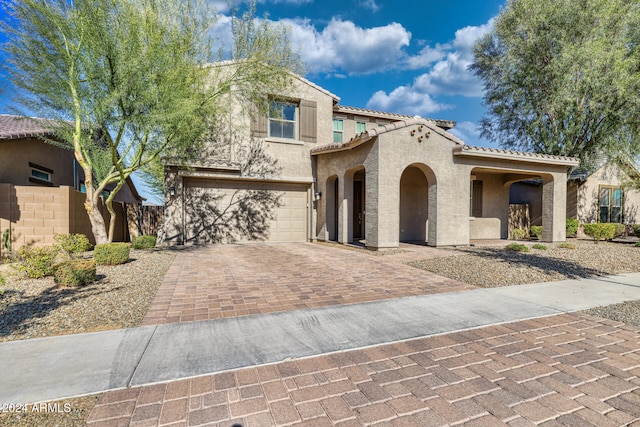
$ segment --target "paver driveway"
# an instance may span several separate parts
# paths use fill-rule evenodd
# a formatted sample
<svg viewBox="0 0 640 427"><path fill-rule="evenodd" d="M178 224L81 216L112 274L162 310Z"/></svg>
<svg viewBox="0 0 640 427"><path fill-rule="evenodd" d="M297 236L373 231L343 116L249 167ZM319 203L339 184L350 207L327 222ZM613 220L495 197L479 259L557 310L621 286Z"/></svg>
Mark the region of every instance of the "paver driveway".
<svg viewBox="0 0 640 427"><path fill-rule="evenodd" d="M88 426L193 426L208 425L253 427L298 425L305 426L436 426L457 425L480 426L640 426L640 328L580 314L565 314L294 360L158 384L103 393L88 420ZM145 324L211 319L469 289L467 285L403 265L412 255L376 256L310 244L282 244L213 246L182 252L171 267L146 318Z"/></svg>
<svg viewBox="0 0 640 427"><path fill-rule="evenodd" d="M144 320L143 325L211 319L277 312L325 306L356 303L409 296L472 289L472 286L405 265L401 262L411 258L411 251L395 255L374 255L311 243L293 244L257 244L215 245L190 249L179 254L169 270ZM432 248L416 247L419 257L426 257Z"/></svg>

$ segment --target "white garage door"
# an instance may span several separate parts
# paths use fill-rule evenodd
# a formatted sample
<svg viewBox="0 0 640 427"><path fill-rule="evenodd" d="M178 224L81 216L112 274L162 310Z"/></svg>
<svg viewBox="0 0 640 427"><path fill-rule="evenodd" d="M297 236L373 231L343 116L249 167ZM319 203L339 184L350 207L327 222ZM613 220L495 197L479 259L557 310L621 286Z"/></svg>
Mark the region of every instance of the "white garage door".
<svg viewBox="0 0 640 427"><path fill-rule="evenodd" d="M269 220L269 226L266 235L260 236L260 240L275 242L305 242L307 238L307 185L271 183L260 183L240 181L207 180L199 179L188 179L185 183L193 196L190 203L198 203L199 198L203 201L212 199L196 196L205 193L212 195L220 212L229 212L229 218L232 219L234 206L230 201L237 202L245 191L267 190L279 196L280 206L270 209L273 219ZM247 241L251 239L244 235L236 234L235 238L239 241Z"/></svg>
<svg viewBox="0 0 640 427"><path fill-rule="evenodd" d="M270 241L285 242L302 242L306 241L307 233L307 192L305 187L295 189L282 189L278 192L281 196L280 198L281 206L275 210L275 218L271 221L270 230Z"/></svg>

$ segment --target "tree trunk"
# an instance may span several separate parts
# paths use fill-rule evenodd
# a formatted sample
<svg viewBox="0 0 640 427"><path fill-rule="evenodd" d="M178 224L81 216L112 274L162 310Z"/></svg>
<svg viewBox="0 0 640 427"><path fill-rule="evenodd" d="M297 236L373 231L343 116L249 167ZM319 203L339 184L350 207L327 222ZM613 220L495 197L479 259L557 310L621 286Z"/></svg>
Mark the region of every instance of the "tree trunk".
<svg viewBox="0 0 640 427"><path fill-rule="evenodd" d="M110 197L105 201L108 212L110 213L110 217L108 235L108 241L111 242L113 241L115 227L116 221L116 213L114 209L113 208L113 202Z"/></svg>
<svg viewBox="0 0 640 427"><path fill-rule="evenodd" d="M89 200L89 190L87 190L87 199L84 205L88 215L91 225L92 230L96 243L97 244L108 243L109 239L106 232L106 225L103 217L98 207L97 202L93 202L93 198Z"/></svg>

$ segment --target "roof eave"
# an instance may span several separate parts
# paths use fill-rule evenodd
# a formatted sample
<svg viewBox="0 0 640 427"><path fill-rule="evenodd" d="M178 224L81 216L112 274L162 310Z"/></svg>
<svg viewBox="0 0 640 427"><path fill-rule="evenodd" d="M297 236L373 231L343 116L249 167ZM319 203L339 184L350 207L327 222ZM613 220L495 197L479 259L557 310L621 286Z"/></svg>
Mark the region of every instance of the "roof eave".
<svg viewBox="0 0 640 427"><path fill-rule="evenodd" d="M485 149L481 147L469 146L460 146L452 148L454 156L485 158L532 163L545 164L549 164L574 168L578 166L580 162L579 159L570 157L545 155L541 155L533 153L511 151L492 149Z"/></svg>

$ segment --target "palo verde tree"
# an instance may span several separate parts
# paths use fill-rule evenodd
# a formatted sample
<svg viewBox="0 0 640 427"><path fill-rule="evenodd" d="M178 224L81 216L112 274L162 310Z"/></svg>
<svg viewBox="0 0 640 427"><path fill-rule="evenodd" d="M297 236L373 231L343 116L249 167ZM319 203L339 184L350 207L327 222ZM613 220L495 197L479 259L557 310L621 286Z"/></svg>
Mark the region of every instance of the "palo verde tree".
<svg viewBox="0 0 640 427"><path fill-rule="evenodd" d="M481 123L482 136L499 143L504 147L549 154L579 157L587 170L594 167L598 158L607 157L611 159L638 154L640 145L640 2L626 0L510 0L495 21L493 29L478 41L474 48L475 60L470 68L484 83L484 103L488 111Z"/></svg>
<svg viewBox="0 0 640 427"><path fill-rule="evenodd" d="M245 98L262 99L271 88L287 84L289 70L298 64L296 55L291 53L286 30L266 22L254 24L254 3L244 16L232 19L235 36L234 58L239 60L235 72L212 77L216 70L206 65L222 58L213 48L210 32L217 16L206 7L206 0L5 0L1 3L11 19L1 27L7 38L3 49L7 56L5 74L19 91L18 101L23 108L56 121L56 138L52 142L71 148L84 173L86 192L85 205L97 243L112 241L115 222L114 197L135 170L158 170L159 157L168 154L184 159L197 155L210 123L226 113L219 99L238 89ZM108 190L105 203L111 217L107 227L98 208L100 197Z"/></svg>

